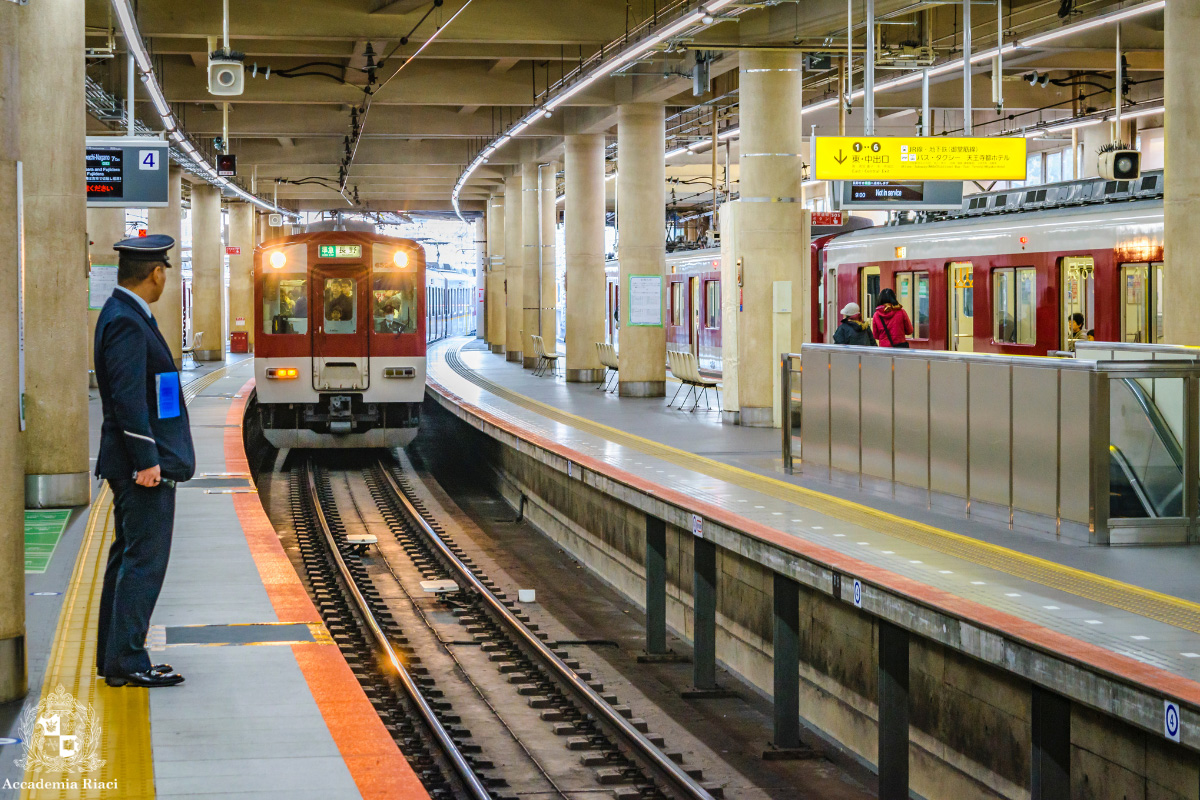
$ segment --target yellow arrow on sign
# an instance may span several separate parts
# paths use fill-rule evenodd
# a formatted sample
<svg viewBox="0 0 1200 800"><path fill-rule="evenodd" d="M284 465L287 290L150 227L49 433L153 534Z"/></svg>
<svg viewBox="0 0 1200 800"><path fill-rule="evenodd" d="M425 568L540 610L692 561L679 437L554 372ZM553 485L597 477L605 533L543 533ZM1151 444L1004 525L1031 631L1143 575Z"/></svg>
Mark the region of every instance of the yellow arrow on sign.
<svg viewBox="0 0 1200 800"><path fill-rule="evenodd" d="M816 180L1024 180L1026 175L1026 138L1020 137L975 138L968 137L816 137L814 175Z"/></svg>

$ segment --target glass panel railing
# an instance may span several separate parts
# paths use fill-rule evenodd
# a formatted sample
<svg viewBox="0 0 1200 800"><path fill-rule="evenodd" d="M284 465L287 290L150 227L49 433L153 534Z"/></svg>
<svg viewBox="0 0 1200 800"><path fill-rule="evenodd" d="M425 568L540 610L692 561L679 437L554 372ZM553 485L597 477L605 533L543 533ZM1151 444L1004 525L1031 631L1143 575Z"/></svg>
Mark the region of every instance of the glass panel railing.
<svg viewBox="0 0 1200 800"><path fill-rule="evenodd" d="M1113 462L1111 470L1110 517L1178 517L1183 515L1183 451L1178 439L1153 398L1142 384L1133 379L1116 379L1110 383L1110 452ZM1160 401L1183 396L1183 380L1177 379L1155 379L1155 395Z"/></svg>

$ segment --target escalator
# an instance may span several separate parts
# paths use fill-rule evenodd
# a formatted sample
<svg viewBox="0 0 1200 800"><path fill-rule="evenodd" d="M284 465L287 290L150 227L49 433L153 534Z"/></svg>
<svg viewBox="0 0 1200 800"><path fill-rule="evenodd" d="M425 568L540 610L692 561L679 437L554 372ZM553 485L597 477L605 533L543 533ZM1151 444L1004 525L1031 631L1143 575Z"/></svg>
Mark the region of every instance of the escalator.
<svg viewBox="0 0 1200 800"><path fill-rule="evenodd" d="M1109 517L1114 518L1151 518L1184 516L1183 500L1184 451L1175 432L1181 425L1174 428L1146 388L1137 379L1120 379L1111 381L1110 406L1110 502Z"/></svg>

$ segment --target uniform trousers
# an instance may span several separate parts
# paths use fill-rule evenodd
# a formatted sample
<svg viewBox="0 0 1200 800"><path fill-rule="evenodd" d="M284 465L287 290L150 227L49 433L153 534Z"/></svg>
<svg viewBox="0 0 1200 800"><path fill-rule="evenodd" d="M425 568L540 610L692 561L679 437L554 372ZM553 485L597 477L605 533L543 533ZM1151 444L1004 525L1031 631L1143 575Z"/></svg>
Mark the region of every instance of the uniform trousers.
<svg viewBox="0 0 1200 800"><path fill-rule="evenodd" d="M144 647L151 616L159 596L167 568L172 537L175 506L175 488L171 486L143 487L128 479L108 479L114 498L115 537L109 552L99 612L97 655L97 673L106 676L119 676L149 670L152 664Z"/></svg>

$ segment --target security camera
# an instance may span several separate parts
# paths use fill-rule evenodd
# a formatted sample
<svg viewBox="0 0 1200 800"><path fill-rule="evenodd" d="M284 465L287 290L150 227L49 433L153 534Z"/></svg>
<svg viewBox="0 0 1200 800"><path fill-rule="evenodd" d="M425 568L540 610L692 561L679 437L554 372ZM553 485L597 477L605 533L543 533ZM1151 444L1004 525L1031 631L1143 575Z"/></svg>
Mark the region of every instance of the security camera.
<svg viewBox="0 0 1200 800"><path fill-rule="evenodd" d="M1099 152L1098 169L1101 178L1108 180L1134 180L1140 177L1140 154L1137 150L1127 149L1122 146L1107 146Z"/></svg>
<svg viewBox="0 0 1200 800"><path fill-rule="evenodd" d="M244 54L230 51L218 50L210 54L208 67L209 87L210 94L218 96L234 96L241 95L244 90L245 71L244 66Z"/></svg>

